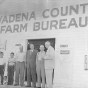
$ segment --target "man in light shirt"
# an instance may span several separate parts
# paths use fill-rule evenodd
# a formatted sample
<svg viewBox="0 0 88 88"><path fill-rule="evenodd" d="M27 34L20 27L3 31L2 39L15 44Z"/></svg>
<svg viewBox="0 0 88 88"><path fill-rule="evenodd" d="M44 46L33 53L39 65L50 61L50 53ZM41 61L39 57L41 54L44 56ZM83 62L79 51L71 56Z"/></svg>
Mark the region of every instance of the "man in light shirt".
<svg viewBox="0 0 88 88"><path fill-rule="evenodd" d="M3 57L4 53L3 55L3 52L0 52L0 71L1 81L1 85L3 85L3 80L4 76L3 78L4 74L5 62L6 62L4 58Z"/></svg>
<svg viewBox="0 0 88 88"><path fill-rule="evenodd" d="M22 86L24 86L24 82L25 68L25 64L26 54L27 53L23 52L23 46L19 46L19 50L20 50L16 55L16 67L15 80L15 85L13 86L15 86L19 85L19 77L20 79L20 85Z"/></svg>
<svg viewBox="0 0 88 88"><path fill-rule="evenodd" d="M55 56L55 51L53 47L51 45L49 41L47 41L46 43L45 41L45 46L47 49L46 54L44 58L45 62L45 68L46 80L47 88L52 88L52 80L53 74L54 64L55 60L54 62Z"/></svg>

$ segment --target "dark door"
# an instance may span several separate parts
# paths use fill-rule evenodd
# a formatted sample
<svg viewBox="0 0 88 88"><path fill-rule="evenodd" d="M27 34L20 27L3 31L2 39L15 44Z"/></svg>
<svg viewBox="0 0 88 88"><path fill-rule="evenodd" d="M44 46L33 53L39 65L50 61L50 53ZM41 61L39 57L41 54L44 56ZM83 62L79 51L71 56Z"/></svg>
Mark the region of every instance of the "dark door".
<svg viewBox="0 0 88 88"><path fill-rule="evenodd" d="M36 39L28 40L28 44L27 48L29 51L30 47L29 49L29 44L32 44L30 43L34 44L35 48L35 49L39 50L39 47L41 44L44 45L46 41L50 41L52 47L53 46L55 49L55 38L51 38L47 39Z"/></svg>
<svg viewBox="0 0 88 88"><path fill-rule="evenodd" d="M55 50L55 38L47 38L47 39L30 39L28 40L27 50L29 50L30 49L29 44L34 44L34 46L36 50L39 50L39 46L42 44L42 45L45 45L45 43L46 41L49 41L51 44L52 47L54 47ZM25 80L27 80L27 74L26 74ZM45 48L45 51L46 51L46 48ZM27 71L27 70L26 71ZM27 73L27 72L26 72Z"/></svg>

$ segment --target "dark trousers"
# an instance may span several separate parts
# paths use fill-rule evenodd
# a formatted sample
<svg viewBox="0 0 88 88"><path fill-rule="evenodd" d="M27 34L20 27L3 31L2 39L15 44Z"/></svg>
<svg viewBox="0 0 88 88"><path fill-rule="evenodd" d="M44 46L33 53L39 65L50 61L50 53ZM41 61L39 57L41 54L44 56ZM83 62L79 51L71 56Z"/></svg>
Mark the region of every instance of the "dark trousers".
<svg viewBox="0 0 88 88"><path fill-rule="evenodd" d="M14 80L14 66L8 66L8 85L12 85Z"/></svg>
<svg viewBox="0 0 88 88"><path fill-rule="evenodd" d="M31 86L31 78L32 80L33 86L36 86L36 66L32 67L29 65L29 67L27 69L27 85L30 86Z"/></svg>
<svg viewBox="0 0 88 88"><path fill-rule="evenodd" d="M4 65L0 65L0 72L1 80L1 84L3 84L3 80L4 72Z"/></svg>

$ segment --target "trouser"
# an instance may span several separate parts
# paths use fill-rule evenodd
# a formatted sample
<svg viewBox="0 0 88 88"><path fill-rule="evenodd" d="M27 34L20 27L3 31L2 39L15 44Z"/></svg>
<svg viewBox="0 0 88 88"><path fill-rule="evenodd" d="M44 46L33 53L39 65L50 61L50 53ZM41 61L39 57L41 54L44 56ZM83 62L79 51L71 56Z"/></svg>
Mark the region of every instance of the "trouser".
<svg viewBox="0 0 88 88"><path fill-rule="evenodd" d="M14 65L12 66L9 65L8 68L8 85L12 85L14 80Z"/></svg>
<svg viewBox="0 0 88 88"><path fill-rule="evenodd" d="M4 65L0 65L0 72L1 80L1 84L3 84L3 82L4 76L3 78L4 74Z"/></svg>
<svg viewBox="0 0 88 88"><path fill-rule="evenodd" d="M46 79L47 88L52 88L52 85L53 81L52 83L53 73L53 69L45 69Z"/></svg>
<svg viewBox="0 0 88 88"><path fill-rule="evenodd" d="M31 67L29 63L29 67L27 69L27 85L30 86L31 86L31 78L32 80L33 86L36 86L36 65L32 67Z"/></svg>
<svg viewBox="0 0 88 88"><path fill-rule="evenodd" d="M20 85L23 86L24 84L24 80L25 68L25 62L18 62L20 61L16 62L16 69L15 78L15 82L18 86L19 84L19 77L20 79Z"/></svg>
<svg viewBox="0 0 88 88"><path fill-rule="evenodd" d="M45 72L44 65L44 61L40 60L42 61L38 61L36 65L37 77L38 85L36 86L41 87L41 78L42 80L42 87L44 88L45 86Z"/></svg>

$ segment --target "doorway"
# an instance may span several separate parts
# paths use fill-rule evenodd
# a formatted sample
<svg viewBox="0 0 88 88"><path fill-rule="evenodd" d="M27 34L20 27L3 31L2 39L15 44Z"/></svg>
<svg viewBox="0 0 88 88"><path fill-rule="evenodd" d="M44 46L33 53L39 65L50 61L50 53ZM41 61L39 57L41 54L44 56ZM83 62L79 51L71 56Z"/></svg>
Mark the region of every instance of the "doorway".
<svg viewBox="0 0 88 88"><path fill-rule="evenodd" d="M29 50L30 49L29 44L32 44L30 43L34 44L36 50L39 50L39 46L42 45L44 45L46 41L50 41L52 47L55 49L55 38L49 38L45 39L29 39L28 41L27 50ZM45 50L46 50L46 49L45 48Z"/></svg>
<svg viewBox="0 0 88 88"><path fill-rule="evenodd" d="M55 38L48 38L44 39L28 39L27 48L27 50L30 50L29 44L30 46L30 44L34 44L35 49L39 51L39 46L41 45L45 45L45 42L48 41L50 42L52 47L55 49ZM26 75L25 80L27 80L27 74ZM45 52L47 50L45 47ZM54 75L54 70L53 72L53 77ZM27 71L26 69L26 74L27 72ZM52 80L53 80L53 79L52 78Z"/></svg>

